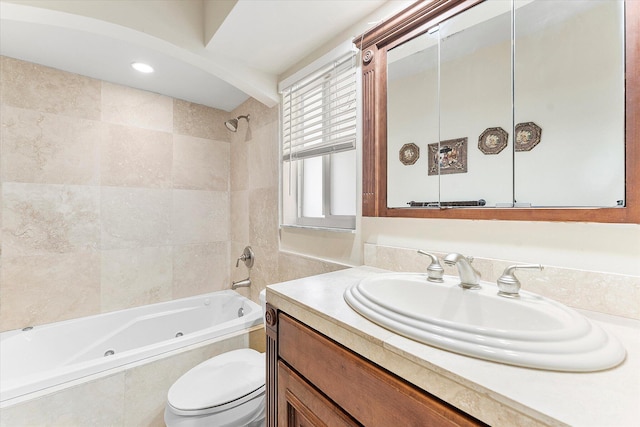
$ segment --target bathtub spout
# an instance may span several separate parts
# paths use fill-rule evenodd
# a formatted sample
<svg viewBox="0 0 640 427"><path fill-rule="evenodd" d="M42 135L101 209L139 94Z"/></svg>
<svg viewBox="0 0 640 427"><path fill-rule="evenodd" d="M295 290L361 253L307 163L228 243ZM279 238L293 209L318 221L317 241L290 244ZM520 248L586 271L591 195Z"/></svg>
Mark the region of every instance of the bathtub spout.
<svg viewBox="0 0 640 427"><path fill-rule="evenodd" d="M231 289L234 290L240 287L248 287L251 285L251 281L249 277L248 278L243 280L238 281L234 281L233 280Z"/></svg>

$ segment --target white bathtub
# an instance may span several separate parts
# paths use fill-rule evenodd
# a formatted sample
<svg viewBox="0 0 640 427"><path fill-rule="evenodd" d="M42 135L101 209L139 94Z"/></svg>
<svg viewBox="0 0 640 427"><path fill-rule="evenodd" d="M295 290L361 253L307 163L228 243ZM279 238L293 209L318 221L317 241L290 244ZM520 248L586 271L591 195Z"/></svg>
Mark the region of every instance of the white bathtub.
<svg viewBox="0 0 640 427"><path fill-rule="evenodd" d="M0 402L55 386L87 376L140 361L147 358L239 331L263 323L262 308L234 291L228 290L198 296L39 326L26 331L18 330L0 333Z"/></svg>

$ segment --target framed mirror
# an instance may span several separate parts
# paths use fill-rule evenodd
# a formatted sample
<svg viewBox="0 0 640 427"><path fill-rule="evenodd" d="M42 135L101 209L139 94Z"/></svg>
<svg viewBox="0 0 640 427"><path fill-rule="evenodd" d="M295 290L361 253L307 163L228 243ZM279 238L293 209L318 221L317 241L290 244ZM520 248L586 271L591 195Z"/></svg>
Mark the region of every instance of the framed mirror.
<svg viewBox="0 0 640 427"><path fill-rule="evenodd" d="M626 73L640 66L639 47L640 5L632 1L479 1L439 0L419 2L355 40L363 52L363 212L365 216L603 222L640 222L640 178L637 171L640 139L638 119L640 88L638 73ZM576 10L575 3L582 3L582 10Z"/></svg>
<svg viewBox="0 0 640 427"><path fill-rule="evenodd" d="M624 113L625 109L624 18L624 2L620 0L584 0L530 1L516 0L514 15L514 66L513 70L515 135L514 196L519 205L537 207L616 207L625 205L625 133Z"/></svg>

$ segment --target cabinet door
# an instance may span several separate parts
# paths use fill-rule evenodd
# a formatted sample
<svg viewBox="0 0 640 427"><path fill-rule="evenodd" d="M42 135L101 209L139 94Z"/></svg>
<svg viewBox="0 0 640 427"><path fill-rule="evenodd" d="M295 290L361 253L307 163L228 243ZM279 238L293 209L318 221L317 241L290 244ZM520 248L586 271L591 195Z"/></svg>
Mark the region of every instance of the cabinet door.
<svg viewBox="0 0 640 427"><path fill-rule="evenodd" d="M386 371L280 311L278 318L278 349L280 358L306 381L319 391L325 399L358 422L368 427L389 426L407 427L411 426L466 427L485 425L479 421ZM286 418L288 407L278 406L278 415ZM279 385L278 401L286 399L282 393L286 390ZM283 380L279 372L278 381ZM289 425L281 422L277 426ZM330 426L343 424L328 423Z"/></svg>
<svg viewBox="0 0 640 427"><path fill-rule="evenodd" d="M295 427L328 426L335 427L360 425L329 400L327 399L281 361L278 364L278 426Z"/></svg>

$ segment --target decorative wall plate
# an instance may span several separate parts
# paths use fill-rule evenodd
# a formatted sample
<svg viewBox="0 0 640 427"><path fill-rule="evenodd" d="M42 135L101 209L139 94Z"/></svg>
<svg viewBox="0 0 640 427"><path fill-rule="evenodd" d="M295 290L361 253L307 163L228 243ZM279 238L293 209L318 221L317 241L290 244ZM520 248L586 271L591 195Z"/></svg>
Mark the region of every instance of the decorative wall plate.
<svg viewBox="0 0 640 427"><path fill-rule="evenodd" d="M428 175L438 175L438 170L441 175L446 174L463 173L467 173L467 137L443 141L439 143L433 143L428 145ZM438 145L440 148L438 151Z"/></svg>
<svg viewBox="0 0 640 427"><path fill-rule="evenodd" d="M541 141L541 128L533 122L526 122L524 123L518 123L515 128L515 151L529 151L535 147Z"/></svg>
<svg viewBox="0 0 640 427"><path fill-rule="evenodd" d="M420 149L416 144L412 143L407 143L409 144L404 144L401 148L399 152L399 158L401 162L405 165L411 165L415 164L418 159L420 155Z"/></svg>
<svg viewBox="0 0 640 427"><path fill-rule="evenodd" d="M494 127L492 128L487 128L480 136L478 140L478 149L485 154L499 154L507 145L508 137L508 133L500 127Z"/></svg>

